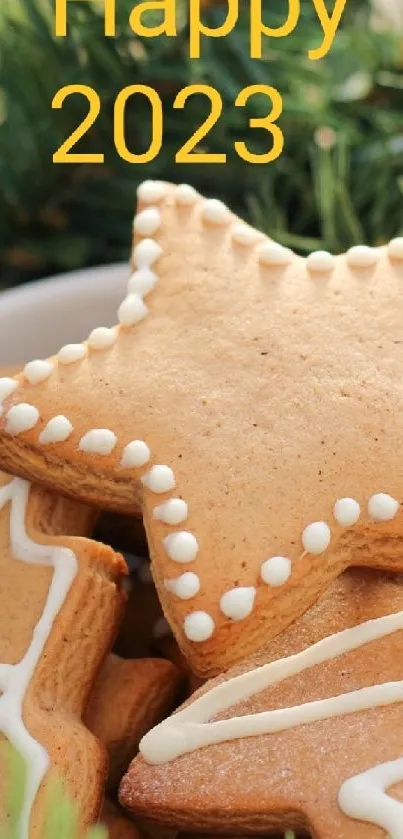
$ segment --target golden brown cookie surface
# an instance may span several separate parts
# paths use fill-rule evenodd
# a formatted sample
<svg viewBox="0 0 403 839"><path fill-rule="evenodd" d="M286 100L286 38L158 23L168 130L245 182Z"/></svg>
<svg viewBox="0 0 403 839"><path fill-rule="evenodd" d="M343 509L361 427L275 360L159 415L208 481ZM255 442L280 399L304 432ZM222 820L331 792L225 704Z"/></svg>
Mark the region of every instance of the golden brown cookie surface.
<svg viewBox="0 0 403 839"><path fill-rule="evenodd" d="M48 785L56 775L63 778L68 793L77 803L81 826L87 826L97 817L102 799L106 767L103 747L80 722L97 672L113 640L121 616L123 596L120 588L126 568L121 557L108 548L82 537L91 531L94 513L83 505L2 474L0 478L0 600L1 621L0 638L0 734L24 757L27 773L27 784L21 816L20 839L39 839L42 835L41 826ZM4 790L6 769L3 762L0 771L0 785Z"/></svg>
<svg viewBox="0 0 403 839"><path fill-rule="evenodd" d="M85 722L88 728L106 747L109 758L108 789L115 790L138 748L139 741L148 730L159 722L172 711L183 680L179 671L172 663L161 659L144 659L126 660L109 654L97 678L91 698L85 714Z"/></svg>
<svg viewBox="0 0 403 839"><path fill-rule="evenodd" d="M1 421L0 460L5 466L101 506L144 515L156 583L165 612L187 657L201 674L211 674L244 657L297 618L347 565L353 562L401 569L403 466L400 458L403 357L401 344L403 256L401 239L382 249L356 248L341 257L316 254L305 260L277 246L242 224L221 203L203 199L189 188L145 184L140 190L140 211L135 222L134 270L127 298L119 309L120 328L93 332L86 344L65 347L54 360L27 365L17 384L2 383L3 415Z"/></svg>
<svg viewBox="0 0 403 839"><path fill-rule="evenodd" d="M102 814L102 822L106 827L108 831L108 839L141 839L142 834L137 826L126 818L112 802L106 800Z"/></svg>
<svg viewBox="0 0 403 839"><path fill-rule="evenodd" d="M160 757L191 746L195 750L160 765L148 765L141 756L134 761L121 786L121 803L138 815L144 813L163 822L212 833L266 833L293 827L309 831L317 839L385 839L386 835L400 839L403 822L403 703L403 686L400 662L403 648L403 583L401 578L358 569L348 571L338 579L312 609L256 656L203 688L187 703L183 718L174 714L171 728L163 723L159 733ZM252 690L248 699L226 703L220 712L194 715L199 696L217 708L214 686L227 684L234 699L237 690ZM270 687L254 692L249 673L256 679L256 667L284 658ZM272 727L271 733L242 737L247 725L252 733L254 725ZM311 666L299 665L301 651L309 651ZM229 679L245 672L246 686ZM203 748L204 737L217 737L216 743ZM320 651L319 664L312 664L312 650ZM327 638L324 648L311 646ZM215 730L207 722L233 720L216 724ZM350 651L335 655L343 646ZM193 725L193 730L186 729L186 721ZM195 731L199 747L192 741ZM208 726L197 725L203 718Z"/></svg>

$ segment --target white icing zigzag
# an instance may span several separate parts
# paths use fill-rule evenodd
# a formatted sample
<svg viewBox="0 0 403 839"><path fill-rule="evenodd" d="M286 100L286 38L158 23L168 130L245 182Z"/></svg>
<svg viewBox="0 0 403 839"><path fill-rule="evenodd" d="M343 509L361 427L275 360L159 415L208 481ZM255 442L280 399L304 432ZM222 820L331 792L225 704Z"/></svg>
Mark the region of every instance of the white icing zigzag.
<svg viewBox="0 0 403 839"><path fill-rule="evenodd" d="M348 816L375 824L385 829L391 839L403 839L403 803L386 794L385 790L403 780L403 758L376 766L359 775L347 780L342 786L339 793L339 805L342 811Z"/></svg>
<svg viewBox="0 0 403 839"><path fill-rule="evenodd" d="M246 737L263 735L330 718L396 703L403 701L403 681L390 682L371 686L327 699L314 701L297 706L211 722L209 721L219 713L285 679L403 629L403 611L372 620L330 636L297 654L272 662L233 678L214 687L187 707L158 725L144 737L140 744L140 751L147 762L154 764L165 763L185 754L212 744ZM385 790L403 779L403 758L376 767L346 781L340 789L339 806L347 816L373 823L385 829L392 839L403 839L403 803L386 795Z"/></svg>
<svg viewBox="0 0 403 839"><path fill-rule="evenodd" d="M20 662L14 665L0 664L0 688L2 692L0 699L0 731L4 734L25 760L27 772L25 795L19 823L19 839L28 839L31 813L37 793L49 766L49 758L45 749L30 735L23 722L23 705L27 690L52 629L53 624L64 602L77 571L77 560L75 554L67 548L36 543L29 538L25 528L25 520L30 488L30 484L20 479L15 479L0 489L0 511L7 502L11 502L10 523L10 538L12 554L15 559L30 564L52 566L54 572L43 614L34 629L31 642L26 653Z"/></svg>

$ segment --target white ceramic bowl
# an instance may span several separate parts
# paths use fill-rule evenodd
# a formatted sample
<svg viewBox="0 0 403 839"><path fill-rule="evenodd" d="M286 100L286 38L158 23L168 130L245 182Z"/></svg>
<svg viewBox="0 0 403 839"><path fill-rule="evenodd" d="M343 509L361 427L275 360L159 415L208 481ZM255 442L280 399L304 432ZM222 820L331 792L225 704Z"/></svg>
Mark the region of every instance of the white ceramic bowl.
<svg viewBox="0 0 403 839"><path fill-rule="evenodd" d="M0 294L0 366L22 364L34 358L45 358L55 352L66 343L79 342L87 337L92 328L99 326L110 326L116 323L117 308L124 296L129 270L128 264L118 264L68 273L29 284Z"/></svg>

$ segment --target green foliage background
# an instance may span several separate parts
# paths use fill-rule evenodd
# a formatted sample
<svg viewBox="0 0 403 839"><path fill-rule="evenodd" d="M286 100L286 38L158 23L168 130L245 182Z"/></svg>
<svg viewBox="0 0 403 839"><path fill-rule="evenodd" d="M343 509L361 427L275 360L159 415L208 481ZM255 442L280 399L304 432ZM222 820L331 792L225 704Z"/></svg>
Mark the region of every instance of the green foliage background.
<svg viewBox="0 0 403 839"><path fill-rule="evenodd" d="M273 237L303 252L319 247L338 252L357 242L381 243L402 230L403 136L403 47L401 36L373 28L368 0L348 0L338 36L329 55L321 61L309 61L307 51L321 42L321 31L311 0L301 0L301 19L294 33L285 39L266 39L263 61L249 60L249 1L240 0L240 16L235 31L225 39L204 39L201 60L191 61L188 56L187 2L178 0L178 37L141 39L134 36L127 23L135 0L117 0L118 35L113 39L103 38L103 0L77 0L68 4L69 38L54 39L53 0L2 0L0 7L0 284L4 286L54 271L127 258L136 184L146 177L190 181L207 194L217 194ZM163 150L152 164L132 166L119 159L113 143L112 118L114 98L123 86L138 82L153 85L163 98L165 123ZM275 164L249 165L233 154L234 139L245 139L254 152L266 151L271 138L263 131L248 130L248 117L267 113L267 102L255 98L245 110L232 105L242 86L261 82L275 86L284 98L284 113L280 123L285 136L285 152ZM207 115L209 105L203 97L191 96L184 111L173 111L172 103L177 91L187 84L202 81L218 88L225 104L220 121L203 143L203 149L228 152L227 165L175 165L175 152ZM81 96L70 96L62 111L51 111L51 100L58 89L74 82L94 86L102 100L102 114L76 150L105 152L105 165L53 165L52 153L83 118L87 107ZM141 151L148 147L150 132L150 109L143 97L133 97L127 112L127 144L132 151ZM283 23L289 3L263 0L266 21L273 26ZM226 11L219 3L212 3L204 14L209 25L217 25ZM323 126L335 131L332 148L322 148Z"/></svg>

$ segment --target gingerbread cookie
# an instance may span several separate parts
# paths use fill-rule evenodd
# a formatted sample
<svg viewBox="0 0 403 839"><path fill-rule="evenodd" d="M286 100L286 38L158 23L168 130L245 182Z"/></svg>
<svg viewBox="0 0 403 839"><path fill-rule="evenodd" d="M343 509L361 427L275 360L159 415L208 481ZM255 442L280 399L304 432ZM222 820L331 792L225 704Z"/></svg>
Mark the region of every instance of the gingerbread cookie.
<svg viewBox="0 0 403 839"><path fill-rule="evenodd" d="M101 823L106 826L108 833L108 839L141 839L141 833L136 825L127 819L111 801L106 801L103 810Z"/></svg>
<svg viewBox="0 0 403 839"><path fill-rule="evenodd" d="M384 839L403 839L403 686L400 663L403 655L403 578L399 575L383 575L371 570L355 569L343 574L309 612L253 658L206 686L180 711L148 734L139 746L143 756L134 761L121 786L120 802L136 814L146 813L157 820L205 832L262 833L289 828L308 831L316 839Z"/></svg>
<svg viewBox="0 0 403 839"><path fill-rule="evenodd" d="M104 749L83 725L81 719L98 670L115 636L122 611L123 597L121 586L126 567L121 557L108 548L83 538L93 528L94 512L85 506L34 486L21 479L0 475L0 606L1 620L0 643L0 734L20 753L26 764L27 780L19 828L19 839L40 839L44 806L48 787L55 775L63 777L68 794L76 801L83 829L97 817L102 799L106 767ZM0 768L0 786L4 789L6 768L3 764Z"/></svg>
<svg viewBox="0 0 403 839"><path fill-rule="evenodd" d="M136 239L128 294L118 310L119 327L95 329L84 343L64 346L54 358L29 362L18 379L1 381L0 461L4 467L101 506L144 517L156 585L166 615L187 658L199 675L213 674L242 659L285 628L315 602L331 581L352 563L402 570L403 517L400 510L403 488L403 464L396 454L400 449L403 360L401 345L403 258L403 237L381 248L357 247L338 257L320 251L302 259L241 222L220 201L204 199L190 187L147 182L139 188L139 212L134 223Z"/></svg>
<svg viewBox="0 0 403 839"><path fill-rule="evenodd" d="M109 655L98 676L84 719L86 726L106 747L109 758L108 788L112 790L116 789L131 760L137 752L140 740L145 733L171 712L177 699L183 680L179 671L172 663L161 659L145 659L125 660L115 655Z"/></svg>

